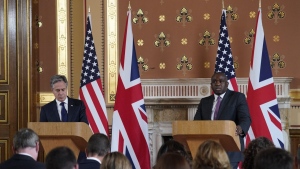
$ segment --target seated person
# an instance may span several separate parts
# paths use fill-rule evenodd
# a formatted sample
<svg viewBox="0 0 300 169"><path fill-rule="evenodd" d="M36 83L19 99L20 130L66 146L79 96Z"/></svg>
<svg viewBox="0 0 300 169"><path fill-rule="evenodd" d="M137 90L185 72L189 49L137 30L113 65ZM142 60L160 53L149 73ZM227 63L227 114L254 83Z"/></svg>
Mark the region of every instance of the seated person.
<svg viewBox="0 0 300 169"><path fill-rule="evenodd" d="M258 153L254 160L254 168L257 169L293 169L293 159L290 153L287 151L283 149L279 148L270 148L261 151Z"/></svg>
<svg viewBox="0 0 300 169"><path fill-rule="evenodd" d="M45 169L45 165L42 163L36 161L38 156L39 146L39 138L37 134L32 130L27 128L23 128L18 131L15 135L13 139L13 146L12 146L14 153L14 155L9 159L0 164L0 169L16 169L20 168L25 169Z"/></svg>
<svg viewBox="0 0 300 169"><path fill-rule="evenodd" d="M126 156L119 152L114 152L107 154L103 159L100 169L132 169L132 166L129 160L128 160Z"/></svg>
<svg viewBox="0 0 300 169"><path fill-rule="evenodd" d="M295 161L297 169L300 169L300 146L298 146L296 160Z"/></svg>
<svg viewBox="0 0 300 169"><path fill-rule="evenodd" d="M196 155L194 159L193 166L192 168L195 169L231 169L231 167L229 159L227 154L223 147L217 142L210 140L206 140L208 141L204 141L199 147L197 151Z"/></svg>
<svg viewBox="0 0 300 169"><path fill-rule="evenodd" d="M77 162L76 163L76 158L73 152L70 148L66 147L59 147L52 149L46 156L45 162L46 166L46 169L79 169Z"/></svg>
<svg viewBox="0 0 300 169"><path fill-rule="evenodd" d="M110 152L110 143L109 139L106 135L99 133L95 133L97 134L93 134L89 139L87 144L86 151L87 157L84 159L78 162L79 166L80 169L99 169L101 164L101 162L106 154Z"/></svg>
<svg viewBox="0 0 300 169"><path fill-rule="evenodd" d="M272 141L265 137L259 137L251 141L247 147L244 152L244 161L242 165L242 168L245 169L253 169L253 165L255 156L261 151L268 148L272 148L275 147L275 146Z"/></svg>
<svg viewBox="0 0 300 169"><path fill-rule="evenodd" d="M187 161L183 156L178 153L172 152L174 153L164 153L158 160L154 168L155 169L190 169L190 166Z"/></svg>
<svg viewBox="0 0 300 169"><path fill-rule="evenodd" d="M191 157L187 152L182 144L177 141L173 140L169 140L163 144L160 148L157 154L156 161L158 161L158 160L163 154L173 152L178 153L184 157L191 166Z"/></svg>

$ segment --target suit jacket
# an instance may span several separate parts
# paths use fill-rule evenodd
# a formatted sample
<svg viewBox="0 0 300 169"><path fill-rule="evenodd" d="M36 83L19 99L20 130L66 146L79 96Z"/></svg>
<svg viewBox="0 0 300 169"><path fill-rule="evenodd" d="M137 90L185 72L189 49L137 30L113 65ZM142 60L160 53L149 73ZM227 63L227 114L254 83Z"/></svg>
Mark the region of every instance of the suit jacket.
<svg viewBox="0 0 300 169"><path fill-rule="evenodd" d="M68 122L84 122L88 124L88 120L87 119L85 110L86 110L84 103L80 100L71 98L68 97ZM41 107L40 116L40 122L61 122L58 111L57 106L56 100L54 100Z"/></svg>
<svg viewBox="0 0 300 169"><path fill-rule="evenodd" d="M230 120L234 121L236 125L240 125L245 135L238 137L240 138L241 150L242 152L244 149L244 143L243 138L247 133L251 123L251 119L250 117L249 110L245 96L245 95L239 92L231 91L232 90L227 90L224 96L220 105L217 120ZM197 111L194 117L194 120L211 120L211 117L214 99L214 95L212 95L205 98L201 99L200 103L199 103ZM231 162L237 162L242 160L243 156L241 152L236 152L234 153L228 152L228 155Z"/></svg>
<svg viewBox="0 0 300 169"><path fill-rule="evenodd" d="M79 166L79 169L100 169L101 164L97 161L92 159L84 159L78 162Z"/></svg>
<svg viewBox="0 0 300 169"><path fill-rule="evenodd" d="M45 165L42 163L36 161L31 157L26 155L16 154L9 159L0 164L0 169L46 169Z"/></svg>

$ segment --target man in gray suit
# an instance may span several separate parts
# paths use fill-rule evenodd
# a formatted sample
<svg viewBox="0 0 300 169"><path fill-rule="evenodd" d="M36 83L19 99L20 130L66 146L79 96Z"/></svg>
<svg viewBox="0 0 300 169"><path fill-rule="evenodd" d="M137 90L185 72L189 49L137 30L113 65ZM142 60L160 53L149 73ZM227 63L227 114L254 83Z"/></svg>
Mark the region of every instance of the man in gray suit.
<svg viewBox="0 0 300 169"><path fill-rule="evenodd" d="M206 97L201 100L194 118L194 120L231 120L235 122L236 126L236 135L239 135L241 147L241 151L245 150L244 149L244 141L243 139L246 135L250 126L251 122L249 111L245 95L239 92L232 91L228 89L228 80L225 74L221 72L215 72L211 78L211 87L214 93L210 96ZM233 169L235 169L238 167L238 163L243 160L242 152L227 152L229 158Z"/></svg>
<svg viewBox="0 0 300 169"><path fill-rule="evenodd" d="M43 106L42 107L40 113L40 122L61 122L59 121L66 122L84 122L88 124L88 121L86 115L86 109L84 104L82 100L74 99L67 97L67 90L68 82L65 76L61 75L55 75L51 78L50 85L53 93L56 99L47 104Z"/></svg>

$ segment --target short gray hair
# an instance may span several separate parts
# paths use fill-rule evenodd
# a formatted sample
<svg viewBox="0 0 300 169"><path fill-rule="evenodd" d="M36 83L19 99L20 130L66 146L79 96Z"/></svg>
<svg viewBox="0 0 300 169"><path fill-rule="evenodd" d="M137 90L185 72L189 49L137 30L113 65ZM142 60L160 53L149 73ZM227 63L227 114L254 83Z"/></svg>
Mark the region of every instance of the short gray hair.
<svg viewBox="0 0 300 169"><path fill-rule="evenodd" d="M14 150L17 150L23 148L32 147L36 147L36 143L39 142L39 138L37 134L31 129L27 128L22 128L24 129L20 129L15 135L13 139L13 146Z"/></svg>
<svg viewBox="0 0 300 169"><path fill-rule="evenodd" d="M61 81L66 83L66 86L68 86L68 82L66 77L63 75L55 75L51 77L50 84L50 86L53 90L53 85L58 82L62 82Z"/></svg>

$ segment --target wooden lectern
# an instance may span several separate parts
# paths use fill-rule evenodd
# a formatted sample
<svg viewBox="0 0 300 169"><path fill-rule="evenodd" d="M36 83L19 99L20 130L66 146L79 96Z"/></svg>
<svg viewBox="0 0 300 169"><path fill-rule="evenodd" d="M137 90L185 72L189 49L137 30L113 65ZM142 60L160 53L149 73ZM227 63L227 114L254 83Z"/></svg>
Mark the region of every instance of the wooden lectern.
<svg viewBox="0 0 300 169"><path fill-rule="evenodd" d="M78 155L80 151L84 151L86 147L88 140L92 135L93 134L90 128L86 123L80 122L29 122L27 127L35 131L38 135L40 139L40 141L44 149L45 154L44 155L46 156L50 150L51 150L56 147L61 146L66 146L70 148L76 154L74 155Z"/></svg>
<svg viewBox="0 0 300 169"><path fill-rule="evenodd" d="M173 121L173 138L178 141L184 145L189 149L194 159L198 148L200 144L206 140L213 140L219 142L223 147L227 151L240 151L240 143L239 136L235 136L236 126L233 121L225 120L226 121L217 120L213 121L209 120L203 120L199 121Z"/></svg>

